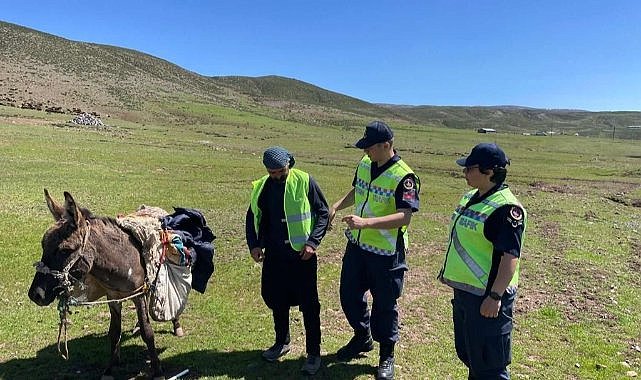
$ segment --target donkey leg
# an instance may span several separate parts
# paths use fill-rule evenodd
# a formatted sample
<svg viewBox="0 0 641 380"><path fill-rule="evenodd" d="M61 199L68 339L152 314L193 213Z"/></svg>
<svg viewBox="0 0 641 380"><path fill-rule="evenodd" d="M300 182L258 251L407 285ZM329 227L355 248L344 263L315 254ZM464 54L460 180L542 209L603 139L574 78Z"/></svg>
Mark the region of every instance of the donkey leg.
<svg viewBox="0 0 641 380"><path fill-rule="evenodd" d="M109 330L108 334L110 342L110 347L111 357L107 367L103 373L103 378L110 378L111 376L112 367L120 362L120 351L121 329L121 310L122 306L120 302L112 302L108 303L111 317Z"/></svg>
<svg viewBox="0 0 641 380"><path fill-rule="evenodd" d="M141 332L142 339L146 343L151 362L152 376L154 378L164 378L163 373L155 346L154 332L151 326L148 314L147 305L144 296L140 296L133 299L136 309Z"/></svg>
<svg viewBox="0 0 641 380"><path fill-rule="evenodd" d="M180 323L179 316L175 317L177 318L172 319L173 331L174 335L178 337L183 337L184 335L184 331Z"/></svg>

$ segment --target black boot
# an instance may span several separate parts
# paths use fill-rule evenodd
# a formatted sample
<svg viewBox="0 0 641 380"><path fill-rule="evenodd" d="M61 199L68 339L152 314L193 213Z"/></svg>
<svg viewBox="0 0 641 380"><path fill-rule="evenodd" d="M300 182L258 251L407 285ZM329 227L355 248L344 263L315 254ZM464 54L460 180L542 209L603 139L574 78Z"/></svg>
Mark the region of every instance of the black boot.
<svg viewBox="0 0 641 380"><path fill-rule="evenodd" d="M363 333L356 333L347 344L338 350L336 356L337 360L340 361L346 362L356 357L361 353L372 351L374 347L373 344L373 340L369 331Z"/></svg>
<svg viewBox="0 0 641 380"><path fill-rule="evenodd" d="M392 380L394 377L394 357L388 357L388 358L380 360L377 372L376 380Z"/></svg>
<svg viewBox="0 0 641 380"><path fill-rule="evenodd" d="M376 380L389 380L394 378L394 353L395 343L388 344L390 343L383 344L383 342L380 346L380 357Z"/></svg>

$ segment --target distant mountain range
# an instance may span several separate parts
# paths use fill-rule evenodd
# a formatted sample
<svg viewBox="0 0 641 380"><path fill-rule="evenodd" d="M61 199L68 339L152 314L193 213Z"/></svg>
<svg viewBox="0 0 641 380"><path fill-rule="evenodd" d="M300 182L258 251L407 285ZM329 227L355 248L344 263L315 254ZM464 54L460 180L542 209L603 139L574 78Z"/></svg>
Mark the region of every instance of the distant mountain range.
<svg viewBox="0 0 641 380"><path fill-rule="evenodd" d="M641 112L626 111L614 112L591 112L579 110L538 109L511 105L486 107L448 106L415 106L369 103L356 98L323 89L303 81L277 76L253 77L229 76L207 77L184 69L168 61L129 49L105 45L73 41L13 24L0 21L0 104L16 107L47 109L51 112L91 111L137 121L172 122L189 111L187 107L180 108L181 103L197 103L244 111L283 120L290 120L308 124L357 125L374 118L400 123L441 126L463 129L491 128L500 132L533 133L538 131L608 137L614 132L618 138L641 138L641 130L627 127L641 125Z"/></svg>

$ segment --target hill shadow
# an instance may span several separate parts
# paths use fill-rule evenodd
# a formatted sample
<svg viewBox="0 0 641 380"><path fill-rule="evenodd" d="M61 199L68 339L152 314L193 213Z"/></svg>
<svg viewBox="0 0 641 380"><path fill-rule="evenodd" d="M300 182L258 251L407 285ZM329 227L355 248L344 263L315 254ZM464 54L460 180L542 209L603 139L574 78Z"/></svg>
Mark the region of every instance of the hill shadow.
<svg viewBox="0 0 641 380"><path fill-rule="evenodd" d="M222 377L236 379L325 379L351 380L364 374L375 375L376 367L360 363L338 363L333 355L322 356L322 368L313 376L304 376L300 370L305 358L290 354L273 363L269 363L261 359L262 350L234 351L219 351L212 349L203 349L181 353L168 357L161 354L169 347L157 347L165 374L167 378L186 370L190 371L180 379L198 379L202 377ZM65 360L60 357L55 343L38 350L35 357L12 359L0 364L0 379L99 379L109 358L107 337L103 334L92 334L68 341L69 359ZM113 368L114 379L144 379L148 377L149 367L146 346L141 342L134 345L129 344L121 347L121 364ZM139 339L123 333L123 343L131 339Z"/></svg>

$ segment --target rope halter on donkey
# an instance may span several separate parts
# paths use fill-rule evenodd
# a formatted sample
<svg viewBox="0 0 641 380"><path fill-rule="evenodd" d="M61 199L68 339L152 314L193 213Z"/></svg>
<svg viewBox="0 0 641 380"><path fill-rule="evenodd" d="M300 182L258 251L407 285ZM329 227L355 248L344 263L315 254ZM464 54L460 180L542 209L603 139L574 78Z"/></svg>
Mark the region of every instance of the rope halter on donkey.
<svg viewBox="0 0 641 380"><path fill-rule="evenodd" d="M63 290L58 297L59 299L58 309L60 319L57 343L58 352L66 361L68 358L67 335L67 328L69 324L68 318L71 294L73 287L73 283L78 283L81 288L84 288L84 284L69 273L73 266L81 259L85 260L84 252L90 236L91 228L89 221L86 221L86 230L82 244L79 249L75 251L66 266L60 271L51 269L42 262L37 262L33 265L38 273L49 274L58 279ZM61 336L64 332L64 353L60 348Z"/></svg>
<svg viewBox="0 0 641 380"><path fill-rule="evenodd" d="M71 295L75 284L82 290L86 289L83 281L72 276L70 272L75 264L81 259L90 264L84 254L90 237L91 227L89 221L86 221L86 230L82 244L79 249L75 251L69 261L61 271L50 269L41 261L34 263L35 271L41 273L51 275L59 281L60 285L63 289L58 296L59 302L57 307L60 318L57 345L59 354L66 360L69 358L67 343L67 328L70 322L67 317L70 312L70 306L88 306L116 302L121 302L145 294L149 288L146 282L140 287L135 290L133 294L123 298L103 301L80 301ZM61 349L61 337L64 333L64 353Z"/></svg>

